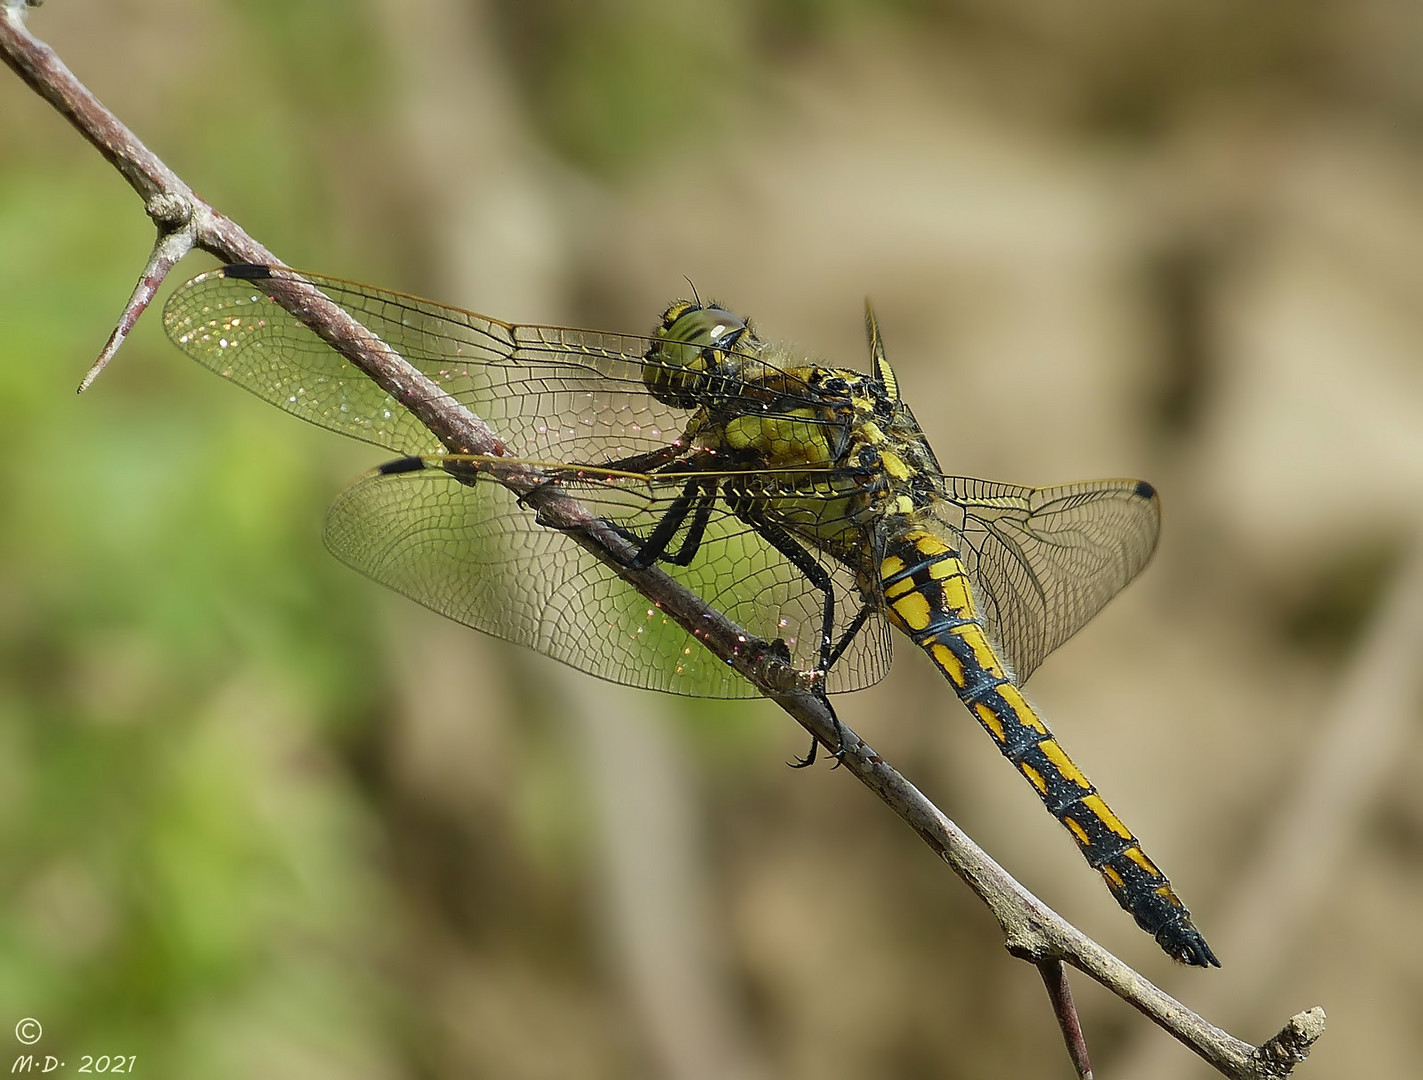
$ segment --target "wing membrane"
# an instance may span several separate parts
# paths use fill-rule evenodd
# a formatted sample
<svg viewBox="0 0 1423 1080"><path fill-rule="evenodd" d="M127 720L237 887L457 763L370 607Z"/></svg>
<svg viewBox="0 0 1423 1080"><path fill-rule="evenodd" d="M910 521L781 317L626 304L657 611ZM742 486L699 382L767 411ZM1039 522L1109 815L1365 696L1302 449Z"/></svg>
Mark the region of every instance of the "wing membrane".
<svg viewBox="0 0 1423 1080"><path fill-rule="evenodd" d="M434 466L410 472L368 474L339 496L328 514L325 536L332 553L366 575L447 616L488 633L527 646L584 671L623 684L697 696L736 698L759 696L757 690L564 533L540 525L511 492L461 459L455 477L433 458ZM816 667L822 624L822 596L790 562L718 501L691 566L663 565L669 574L757 637L785 641L794 664L809 672ZM645 537L666 512L689 478L579 469L554 473L553 480L595 513ZM871 685L886 673L890 659L888 622L876 611L831 672L828 688L833 693ZM835 584L837 635L859 611L861 602L852 573L831 559L819 557ZM787 485L803 500L804 483Z"/></svg>
<svg viewBox="0 0 1423 1080"><path fill-rule="evenodd" d="M449 394L490 424L516 457L601 463L620 460L664 446L681 435L691 412L661 403L646 392L642 377L651 338L555 326L519 325L364 284L279 268L258 268L271 277L310 283L420 370L444 393ZM412 414L264 291L264 280L233 268L202 273L176 290L164 308L164 326L170 338L194 359L271 403L316 424L407 454L432 453L444 449ZM744 367L747 385L779 369L749 354Z"/></svg>
<svg viewBox="0 0 1423 1080"><path fill-rule="evenodd" d="M1151 486L1134 480L1105 480L1045 488L1020 487L963 477L944 477L950 502L941 507L939 516L963 537L965 562L977 586L983 617L1019 678L1026 679L1053 650L1075 633L1141 570L1156 547L1159 525L1159 501Z"/></svg>

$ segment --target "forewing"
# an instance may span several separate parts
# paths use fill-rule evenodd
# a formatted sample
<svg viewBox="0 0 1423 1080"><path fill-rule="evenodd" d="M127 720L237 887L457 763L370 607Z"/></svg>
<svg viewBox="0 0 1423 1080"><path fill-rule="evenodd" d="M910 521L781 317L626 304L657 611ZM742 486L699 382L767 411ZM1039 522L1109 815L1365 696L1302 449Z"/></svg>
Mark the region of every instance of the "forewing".
<svg viewBox="0 0 1423 1080"><path fill-rule="evenodd" d="M441 445L411 413L270 296L261 274L309 282L423 373L439 393L451 395L490 424L514 456L544 459L610 462L663 446L680 435L689 413L660 403L645 392L642 376L647 338L568 328L518 325L367 285L282 268L222 268L199 275L176 290L163 310L167 335L194 359L273 404L318 425L404 453L414 454L441 451Z"/></svg>
<svg viewBox="0 0 1423 1080"><path fill-rule="evenodd" d="M563 532L539 525L512 493L464 461L459 479L435 463L417 471L368 474L340 495L328 513L325 535L328 546L340 559L379 582L459 622L534 649L584 671L622 684L696 696L734 698L757 696L755 688ZM718 502L690 566L660 564L665 571L758 638L785 641L793 664L808 672L816 668L822 624L822 593L776 549ZM586 469L549 474L589 510L645 537L681 492L687 477L615 475ZM889 665L889 633L884 618L876 611L830 674L828 690L858 689L881 678ZM836 590L837 634L857 615L861 602L849 570L822 558ZM677 549L686 529L670 546Z"/></svg>
<svg viewBox="0 0 1423 1080"><path fill-rule="evenodd" d="M960 477L945 477L945 487L951 501L938 507L939 517L962 535L964 560L974 580L982 616L1019 679L1026 679L1049 653L1077 631L1142 569L1156 547L1159 528L1159 500L1150 485L1134 480L1106 480L1035 489Z"/></svg>

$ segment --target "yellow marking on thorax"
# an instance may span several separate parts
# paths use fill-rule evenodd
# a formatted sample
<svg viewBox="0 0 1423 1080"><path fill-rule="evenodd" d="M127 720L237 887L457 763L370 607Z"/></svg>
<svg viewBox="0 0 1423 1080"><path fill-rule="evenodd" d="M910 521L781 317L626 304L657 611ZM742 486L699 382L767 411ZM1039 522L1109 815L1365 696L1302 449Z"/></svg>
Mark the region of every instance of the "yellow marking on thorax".
<svg viewBox="0 0 1423 1080"><path fill-rule="evenodd" d="M903 481L910 478L912 474L910 469L900 457L892 451L885 450L880 453L881 465L892 479Z"/></svg>
<svg viewBox="0 0 1423 1080"><path fill-rule="evenodd" d="M887 437L874 421L866 421L858 426L858 432L863 440L870 445L878 446L882 445L888 441Z"/></svg>
<svg viewBox="0 0 1423 1080"><path fill-rule="evenodd" d="M943 554L951 550L940 538L928 532L922 531L916 531L913 535L913 544L916 550L926 558Z"/></svg>
<svg viewBox="0 0 1423 1080"><path fill-rule="evenodd" d="M829 451L818 425L813 422L817 416L813 409L805 408L774 415L746 415L735 417L723 426L723 443L728 449L736 451L758 451L765 456L769 465L830 465Z"/></svg>

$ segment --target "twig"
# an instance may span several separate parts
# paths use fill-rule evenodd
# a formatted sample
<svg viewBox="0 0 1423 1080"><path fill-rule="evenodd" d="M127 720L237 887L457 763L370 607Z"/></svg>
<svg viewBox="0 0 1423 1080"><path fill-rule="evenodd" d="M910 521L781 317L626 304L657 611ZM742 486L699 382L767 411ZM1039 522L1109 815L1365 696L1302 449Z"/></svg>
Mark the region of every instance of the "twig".
<svg viewBox="0 0 1423 1080"><path fill-rule="evenodd" d="M1093 1080L1093 1074L1084 1034L1065 970L1061 962L1057 960L1047 960L1037 965L1064 1038L1069 1055L1080 1080Z"/></svg>
<svg viewBox="0 0 1423 1080"><path fill-rule="evenodd" d="M158 228L158 234L149 260L111 335L94 363L81 381L77 391L82 393L94 382L112 359L172 268L196 245L191 225L191 206L181 198L159 193L147 205L148 214Z"/></svg>
<svg viewBox="0 0 1423 1080"><path fill-rule="evenodd" d="M498 477L530 503L542 521L563 529L757 687L829 748L842 746L841 764L917 831L986 904L1002 928L1010 953L1041 967L1056 967L1054 1003L1066 987L1060 973L1063 960L1115 992L1230 1078L1257 1080L1287 1076L1322 1031L1322 1010L1300 1015L1260 1049L1230 1036L1173 1000L1042 904L983 852L925 797L846 726L837 723L823 698L804 686L802 676L755 639L656 567L638 571L630 566L631 544L553 485L540 485L536 471L512 462ZM22 79L58 109L106 158L135 189L159 226L159 239L143 275L96 367L106 364L175 261L187 248L200 248L225 261L283 266L275 255L197 195L138 140L74 76L55 54L26 31L21 0L6 0L0 10L0 54ZM502 445L491 429L340 308L294 273L278 273L262 286L275 299L412 412L455 454L501 455Z"/></svg>

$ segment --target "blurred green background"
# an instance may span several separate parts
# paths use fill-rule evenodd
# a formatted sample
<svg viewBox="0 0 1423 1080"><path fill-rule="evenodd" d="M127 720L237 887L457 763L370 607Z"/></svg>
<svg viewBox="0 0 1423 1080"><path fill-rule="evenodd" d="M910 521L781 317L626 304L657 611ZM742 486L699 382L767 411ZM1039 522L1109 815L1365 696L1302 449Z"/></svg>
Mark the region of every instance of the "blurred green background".
<svg viewBox="0 0 1423 1080"><path fill-rule="evenodd" d="M1289 5L945 0L467 0L219 2L50 0L29 23L127 124L194 187L291 263L420 293L508 318L643 332L688 277L764 329L841 364L862 364L861 298L872 294L901 384L948 471L1028 483L1139 474L1163 490L1164 542L1146 576L1043 667L1029 687L1059 735L1177 884L1226 967L1206 973L1176 969L1136 930L933 672L905 647L887 683L839 702L842 715L1042 898L1217 1023L1257 1043L1300 1008L1325 1004L1331 1027L1301 1076L1409 1075L1423 1049L1415 1020L1423 1000L1423 788L1416 784L1422 648L1389 618L1423 610L1407 568L1416 565L1423 467L1423 10L1405 0L1313 0ZM29 1015L45 1025L36 1053L135 1055L145 1077L1013 1077L1070 1075L1037 975L1003 953L992 921L913 836L842 773L783 769L804 735L767 705L690 702L611 687L435 618L338 566L319 543L325 503L380 452L301 425L189 364L148 317L91 392L73 395L147 256L152 231L130 189L47 107L7 72L0 85L0 1030ZM1204 1077L1195 1060L1117 1000L1077 980L1099 1076Z"/></svg>

